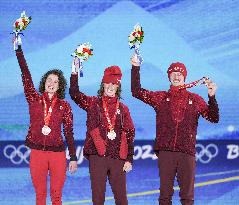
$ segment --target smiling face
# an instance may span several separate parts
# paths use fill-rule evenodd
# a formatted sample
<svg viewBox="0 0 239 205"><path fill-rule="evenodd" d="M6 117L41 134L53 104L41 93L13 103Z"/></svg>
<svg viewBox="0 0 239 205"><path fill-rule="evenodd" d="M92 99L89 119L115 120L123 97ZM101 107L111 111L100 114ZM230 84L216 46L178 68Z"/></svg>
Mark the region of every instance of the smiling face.
<svg viewBox="0 0 239 205"><path fill-rule="evenodd" d="M119 86L119 85L111 83L103 83L104 91L104 95L110 97L115 97L117 90Z"/></svg>
<svg viewBox="0 0 239 205"><path fill-rule="evenodd" d="M52 95L54 95L56 93L59 88L59 80L57 75L53 74L49 74L46 80L45 85L45 92L47 92Z"/></svg>
<svg viewBox="0 0 239 205"><path fill-rule="evenodd" d="M184 85L184 77L182 73L180 72L172 72L169 77L170 81L173 86L177 86Z"/></svg>

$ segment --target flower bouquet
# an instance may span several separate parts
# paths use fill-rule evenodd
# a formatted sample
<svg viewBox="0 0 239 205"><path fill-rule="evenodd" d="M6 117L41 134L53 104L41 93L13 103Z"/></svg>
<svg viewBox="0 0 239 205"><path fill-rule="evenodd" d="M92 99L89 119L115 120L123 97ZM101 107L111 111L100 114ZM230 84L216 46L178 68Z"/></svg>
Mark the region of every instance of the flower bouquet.
<svg viewBox="0 0 239 205"><path fill-rule="evenodd" d="M22 31L25 30L31 21L32 18L30 17L32 16L28 17L27 18L25 11L24 10L21 14L21 17L16 20L13 25L13 29L14 28L12 33L10 33L15 35L14 38L14 50L16 50L19 44L20 46L22 43L20 36L20 34L23 35Z"/></svg>
<svg viewBox="0 0 239 205"><path fill-rule="evenodd" d="M89 57L93 55L93 49L91 45L92 44L86 43L82 43L84 44L81 44L77 47L72 55L74 57L78 59L79 63L80 77L83 77L83 61L87 61L89 58Z"/></svg>
<svg viewBox="0 0 239 205"><path fill-rule="evenodd" d="M142 28L139 24L136 24L134 27L134 29L130 34L128 37L129 45L130 49L134 48L136 54L140 64L142 64L143 60L140 54L139 47L140 45L143 41L144 36L144 32Z"/></svg>

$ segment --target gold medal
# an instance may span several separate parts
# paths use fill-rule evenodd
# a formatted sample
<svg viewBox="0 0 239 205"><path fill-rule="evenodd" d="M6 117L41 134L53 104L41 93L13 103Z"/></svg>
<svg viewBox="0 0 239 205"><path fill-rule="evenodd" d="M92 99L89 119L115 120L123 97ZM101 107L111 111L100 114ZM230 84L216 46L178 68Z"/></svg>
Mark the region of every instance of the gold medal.
<svg viewBox="0 0 239 205"><path fill-rule="evenodd" d="M50 127L46 126L45 124L42 129L42 134L45 135L49 135L51 131Z"/></svg>
<svg viewBox="0 0 239 205"><path fill-rule="evenodd" d="M107 136L110 140L114 140L116 138L116 134L114 130L110 130L110 132L108 132Z"/></svg>

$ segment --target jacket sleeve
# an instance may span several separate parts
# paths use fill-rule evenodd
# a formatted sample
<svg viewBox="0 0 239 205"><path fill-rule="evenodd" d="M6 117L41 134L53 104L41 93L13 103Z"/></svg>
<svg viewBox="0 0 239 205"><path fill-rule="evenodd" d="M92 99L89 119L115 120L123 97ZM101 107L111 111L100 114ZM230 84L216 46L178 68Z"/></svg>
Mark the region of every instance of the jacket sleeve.
<svg viewBox="0 0 239 205"><path fill-rule="evenodd" d="M66 140L69 151L70 157L70 161L77 161L76 152L75 144L73 134L73 115L72 110L70 106L66 101L65 103L65 111L63 117L63 130Z"/></svg>
<svg viewBox="0 0 239 205"><path fill-rule="evenodd" d="M134 148L135 129L132 119L130 115L129 109L125 106L124 109L124 115L123 130L126 134L126 136L128 147L128 155L126 159L126 161L133 162Z"/></svg>
<svg viewBox="0 0 239 205"><path fill-rule="evenodd" d="M72 100L80 107L86 111L87 111L96 97L91 97L84 94L83 92L79 91L78 80L78 74L76 74L72 73L70 79L70 87L69 92Z"/></svg>
<svg viewBox="0 0 239 205"><path fill-rule="evenodd" d="M198 108L197 108L199 113L207 120L213 123L218 123L219 121L219 110L216 98L214 97L216 96L208 96L209 98L208 104L206 103L202 97L198 96L197 99Z"/></svg>
<svg viewBox="0 0 239 205"><path fill-rule="evenodd" d="M132 96L144 102L145 103L149 104L151 106L155 106L158 102L159 104L160 99L162 98L161 93L162 92L156 92L147 90L143 88L141 88L140 77L140 67L138 66L132 66L131 75L131 88Z"/></svg>
<svg viewBox="0 0 239 205"><path fill-rule="evenodd" d="M28 66L22 50L20 45L16 51L16 54L17 58L21 71L22 80L24 88L24 91L28 104L30 104L34 101L39 97L39 95L35 89L34 86L30 72L28 68Z"/></svg>

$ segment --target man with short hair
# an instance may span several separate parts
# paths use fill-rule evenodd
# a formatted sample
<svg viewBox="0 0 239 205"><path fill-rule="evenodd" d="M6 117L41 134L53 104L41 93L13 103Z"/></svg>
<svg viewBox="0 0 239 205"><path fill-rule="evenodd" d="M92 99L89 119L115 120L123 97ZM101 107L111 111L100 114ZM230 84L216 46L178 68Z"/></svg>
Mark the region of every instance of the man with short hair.
<svg viewBox="0 0 239 205"><path fill-rule="evenodd" d="M169 91L151 91L141 88L140 79L140 65L135 54L131 59L132 68L131 85L132 95L138 99L148 104L153 107L156 113L156 136L154 150L158 157L158 161L160 181L160 190L159 205L172 205L173 188L175 176L177 176L177 180L180 188L180 193L181 203L184 205L190 205L194 204L194 192L195 170L195 149L198 120L200 115L210 122L217 123L219 120L219 111L215 95L217 87L215 83L208 79L204 81L208 88L208 94L209 100L207 104L202 97L186 90L189 84L185 84L187 73L186 67L183 63L177 62L171 64L167 71L169 80L171 84Z"/></svg>

